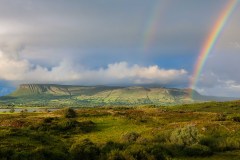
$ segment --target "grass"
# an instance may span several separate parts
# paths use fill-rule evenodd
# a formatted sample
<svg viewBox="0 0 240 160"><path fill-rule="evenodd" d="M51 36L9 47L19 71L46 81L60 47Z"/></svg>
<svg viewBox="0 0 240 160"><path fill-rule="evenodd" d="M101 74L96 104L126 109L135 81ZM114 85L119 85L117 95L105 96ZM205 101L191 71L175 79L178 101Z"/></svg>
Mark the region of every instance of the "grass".
<svg viewBox="0 0 240 160"><path fill-rule="evenodd" d="M136 132L142 134L152 129L153 128L146 126L148 125L139 125L129 122L129 120L125 120L124 118L108 116L105 116L100 118L98 117L91 118L91 117L80 119L78 120L90 120L96 123L97 127L95 128L95 132L89 133L90 134L79 135L74 138L80 140L87 138L97 143L104 143L108 141L113 141L120 142L121 140L121 136L127 133L128 132Z"/></svg>
<svg viewBox="0 0 240 160"><path fill-rule="evenodd" d="M222 113L240 113L240 101L232 101L228 102L209 102L201 103L187 104L174 106L168 107L165 108L174 111L186 111L191 112L189 111L200 112L205 112Z"/></svg>
<svg viewBox="0 0 240 160"><path fill-rule="evenodd" d="M65 157L62 159L73 159L78 155L95 159L115 159L119 158L126 159L177 159L181 160L202 159L239 159L240 155L240 124L239 120L240 114L240 110L239 101L217 103L216 102L166 107L146 106L134 107L130 108L126 107L81 108L76 110L76 115L69 119L64 110L47 113L5 113L0 115L0 136L1 140L0 147L0 157L7 157L7 159L17 159L16 157L20 156L24 159L34 159L33 157L40 159L60 159L56 157Z"/></svg>

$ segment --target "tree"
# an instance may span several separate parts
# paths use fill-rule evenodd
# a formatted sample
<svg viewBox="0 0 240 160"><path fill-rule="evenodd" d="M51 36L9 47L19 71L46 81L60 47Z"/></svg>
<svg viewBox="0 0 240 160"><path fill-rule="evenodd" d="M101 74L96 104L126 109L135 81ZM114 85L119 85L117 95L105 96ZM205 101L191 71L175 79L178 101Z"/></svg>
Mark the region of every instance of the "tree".
<svg viewBox="0 0 240 160"><path fill-rule="evenodd" d="M65 118L75 118L77 115L74 109L70 108L67 108L63 109L63 114Z"/></svg>
<svg viewBox="0 0 240 160"><path fill-rule="evenodd" d="M15 111L16 110L12 107L9 111L10 113L14 113Z"/></svg>

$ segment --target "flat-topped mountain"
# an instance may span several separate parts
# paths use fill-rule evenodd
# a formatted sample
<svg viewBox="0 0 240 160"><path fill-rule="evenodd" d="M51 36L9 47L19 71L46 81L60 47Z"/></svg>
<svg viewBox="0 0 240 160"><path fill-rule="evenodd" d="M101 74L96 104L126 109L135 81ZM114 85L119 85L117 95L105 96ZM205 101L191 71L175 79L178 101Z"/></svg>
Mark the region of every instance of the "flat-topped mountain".
<svg viewBox="0 0 240 160"><path fill-rule="evenodd" d="M156 86L152 87L134 86L129 87L117 86L86 86L68 85L46 84L22 84L14 92L9 95L0 98L0 103L3 104L42 106L48 105L53 106L91 106L114 105L141 105L145 104L164 105L171 105L176 104L197 102L201 101L218 100L231 100L224 98L212 97L200 95L198 92L187 89L165 88ZM189 96L190 91L193 92L193 96Z"/></svg>
<svg viewBox="0 0 240 160"><path fill-rule="evenodd" d="M21 84L17 90L10 95L13 96L19 96L38 95L48 94L51 95L70 95L68 96L77 95L84 95L95 94L101 91L111 90L120 88L122 87L117 87L99 86L80 86L66 85L48 84Z"/></svg>

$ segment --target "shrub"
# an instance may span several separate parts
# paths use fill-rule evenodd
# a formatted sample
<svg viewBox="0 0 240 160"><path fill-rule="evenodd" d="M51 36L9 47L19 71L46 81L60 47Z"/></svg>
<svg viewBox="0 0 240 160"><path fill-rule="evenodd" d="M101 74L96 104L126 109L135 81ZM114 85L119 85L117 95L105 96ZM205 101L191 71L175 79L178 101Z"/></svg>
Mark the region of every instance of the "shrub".
<svg viewBox="0 0 240 160"><path fill-rule="evenodd" d="M118 143L110 141L106 143L102 148L102 152L104 153L108 153L112 151L113 150L117 151L118 150L122 150L124 146L123 144Z"/></svg>
<svg viewBox="0 0 240 160"><path fill-rule="evenodd" d="M218 113L216 116L215 120L218 121L225 121L226 119L226 115L221 113Z"/></svg>
<svg viewBox="0 0 240 160"><path fill-rule="evenodd" d="M57 126L58 126L58 129L62 131L69 130L77 127L81 125L80 124L78 121L74 120L62 120L64 121L60 121Z"/></svg>
<svg viewBox="0 0 240 160"><path fill-rule="evenodd" d="M240 116L236 116L231 118L233 119L232 120L235 122L240 122Z"/></svg>
<svg viewBox="0 0 240 160"><path fill-rule="evenodd" d="M184 152L185 155L190 156L199 156L203 157L212 155L213 153L209 147L203 145L197 144L195 144L189 147L184 148L183 152Z"/></svg>
<svg viewBox="0 0 240 160"><path fill-rule="evenodd" d="M46 108L45 107L44 112L49 113L50 111Z"/></svg>
<svg viewBox="0 0 240 160"><path fill-rule="evenodd" d="M78 143L73 144L70 149L70 154L71 154L73 159L77 159L92 160L96 160L100 153L99 148L93 143L89 140L87 139L84 140Z"/></svg>
<svg viewBox="0 0 240 160"><path fill-rule="evenodd" d="M129 143L135 142L140 136L141 135L135 132L131 132L129 133L128 133L122 136L123 141Z"/></svg>
<svg viewBox="0 0 240 160"><path fill-rule="evenodd" d="M150 154L147 151L147 150L144 145L139 145L133 144L135 145L131 145L127 148L126 149L124 152L124 155L125 159L141 160L151 160L155 158Z"/></svg>
<svg viewBox="0 0 240 160"><path fill-rule="evenodd" d="M225 139L218 139L218 140L215 144L215 148L219 151L228 151L240 149L240 139L239 139L232 137L228 137Z"/></svg>
<svg viewBox="0 0 240 160"><path fill-rule="evenodd" d="M65 108L61 110L62 113L65 118L73 118L77 117L77 114L74 109L70 108Z"/></svg>
<svg viewBox="0 0 240 160"><path fill-rule="evenodd" d="M43 122L44 123L51 123L55 118L52 117L48 117L44 119Z"/></svg>
<svg viewBox="0 0 240 160"><path fill-rule="evenodd" d="M30 125L28 128L32 130L44 131L57 132L62 132L69 131L69 133L74 134L72 133L77 133L81 132L86 133L92 131L95 127L95 123L91 121L85 121L79 122L74 119L58 118L54 117L50 117L43 119L43 121L39 123L33 124L35 125Z"/></svg>
<svg viewBox="0 0 240 160"><path fill-rule="evenodd" d="M19 159L23 160L27 160L32 159L32 157L30 153L26 151L19 151L21 152L16 152L12 155L11 159L14 160L21 160Z"/></svg>
<svg viewBox="0 0 240 160"><path fill-rule="evenodd" d="M9 110L10 113L14 113L15 111L13 107Z"/></svg>
<svg viewBox="0 0 240 160"><path fill-rule="evenodd" d="M206 137L202 139L201 138L200 143L209 147L214 151L227 151L236 150L240 149L240 139L235 137L226 137L228 138L220 137Z"/></svg>
<svg viewBox="0 0 240 160"><path fill-rule="evenodd" d="M52 143L54 139L54 137L42 132L35 132L37 133L33 133L28 135L31 140L37 141L42 144L44 145L48 145Z"/></svg>
<svg viewBox="0 0 240 160"><path fill-rule="evenodd" d="M95 125L96 126L94 122L90 121L84 121L80 122L77 123L79 123L79 127L81 131L85 133L90 132L95 129Z"/></svg>
<svg viewBox="0 0 240 160"><path fill-rule="evenodd" d="M111 152L107 154L107 159L110 160L126 160L122 152L118 150L112 150Z"/></svg>
<svg viewBox="0 0 240 160"><path fill-rule="evenodd" d="M54 148L42 147L38 147L40 148L36 148L32 153L32 157L29 159L40 160L44 159L51 160L63 160L68 159L67 156L68 155L61 150L59 150L55 148L53 149ZM20 159L22 158L20 157L19 157Z"/></svg>
<svg viewBox="0 0 240 160"><path fill-rule="evenodd" d="M163 146L161 145L156 145L152 146L151 148L149 148L151 156L152 154L156 160L162 160L169 159L166 157L172 156L170 151Z"/></svg>
<svg viewBox="0 0 240 160"><path fill-rule="evenodd" d="M216 143L216 138L215 138L211 136L204 136L206 137L202 137L199 142L200 144L211 147Z"/></svg>
<svg viewBox="0 0 240 160"><path fill-rule="evenodd" d="M1 158L5 158L7 160L7 159L11 159L11 157L14 153L14 150L9 148L1 148L0 151L0 156Z"/></svg>
<svg viewBox="0 0 240 160"><path fill-rule="evenodd" d="M141 137L137 138L136 142L140 144L146 144L150 142L150 140L144 137L139 136Z"/></svg>
<svg viewBox="0 0 240 160"><path fill-rule="evenodd" d="M168 140L170 135L172 134L167 132L166 132L162 132L160 133L156 135L155 135L153 140L156 142L160 143L164 143L168 141L166 140Z"/></svg>
<svg viewBox="0 0 240 160"><path fill-rule="evenodd" d="M188 126L178 129L174 130L171 134L169 139L172 144L182 145L187 146L185 145L190 145L194 144L198 142L199 135L198 133L198 129L196 127L192 126Z"/></svg>
<svg viewBox="0 0 240 160"><path fill-rule="evenodd" d="M80 126L80 123L78 121L69 119L63 119L57 122L53 122L53 119L49 118L45 118L47 119L44 119L43 123L38 125L38 127L37 125L38 130L43 131L48 131L52 130L53 132L53 130L58 131L64 131L68 130L75 129Z"/></svg>

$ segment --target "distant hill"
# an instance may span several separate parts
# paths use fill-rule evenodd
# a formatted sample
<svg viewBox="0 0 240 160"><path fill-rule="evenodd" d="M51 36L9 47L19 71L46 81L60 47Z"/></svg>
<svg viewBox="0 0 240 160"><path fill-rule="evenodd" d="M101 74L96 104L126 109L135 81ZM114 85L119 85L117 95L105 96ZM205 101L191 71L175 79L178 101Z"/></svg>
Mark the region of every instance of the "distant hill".
<svg viewBox="0 0 240 160"><path fill-rule="evenodd" d="M133 86L129 87L113 86L82 86L68 85L46 84L23 84L18 87L16 91L6 96L0 98L0 104L3 105L28 106L50 106L54 107L69 106L82 106L80 107L89 106L118 105L143 105L147 104L158 105L170 105L188 103L198 102L205 101L221 101L232 100L233 98L216 97L206 96L201 95L197 91L193 91L193 95L191 98L189 95L190 89L185 89L167 88L156 86Z"/></svg>

